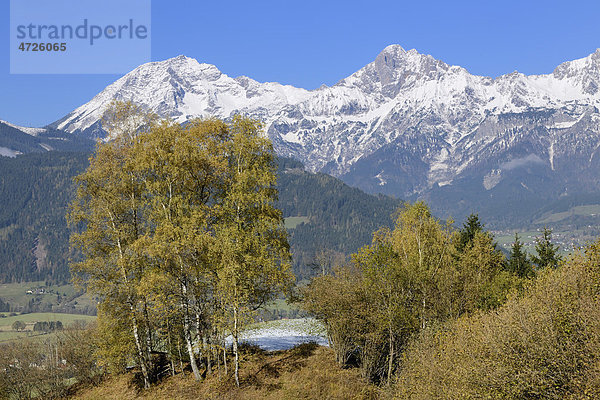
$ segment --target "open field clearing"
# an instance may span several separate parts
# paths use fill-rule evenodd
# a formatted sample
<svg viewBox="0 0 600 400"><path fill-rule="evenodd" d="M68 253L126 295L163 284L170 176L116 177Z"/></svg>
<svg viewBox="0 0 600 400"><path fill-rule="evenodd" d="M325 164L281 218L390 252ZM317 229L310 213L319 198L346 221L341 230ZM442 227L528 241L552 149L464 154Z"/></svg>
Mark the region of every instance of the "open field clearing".
<svg viewBox="0 0 600 400"><path fill-rule="evenodd" d="M90 316L75 314L47 313L39 313L21 314L13 316L8 316L8 313L0 313L0 316L4 315L4 317L0 317L0 343L15 340L26 338L33 338L46 337L53 333L38 332L34 332L33 328L36 322L51 322L60 321L65 328L76 322L87 323L95 320L96 316ZM25 325L25 329L18 331L14 330L12 326L15 321L22 321Z"/></svg>

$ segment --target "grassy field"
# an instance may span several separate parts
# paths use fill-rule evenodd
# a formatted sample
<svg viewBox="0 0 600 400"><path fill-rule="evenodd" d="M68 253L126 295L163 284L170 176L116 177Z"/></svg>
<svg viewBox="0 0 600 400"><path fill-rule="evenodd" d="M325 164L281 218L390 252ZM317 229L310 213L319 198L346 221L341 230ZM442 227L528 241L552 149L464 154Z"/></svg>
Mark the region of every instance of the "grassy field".
<svg viewBox="0 0 600 400"><path fill-rule="evenodd" d="M67 311L76 312L82 311L86 309L94 308L94 301L71 284L59 285L50 285L46 286L44 281L34 282L0 284L0 297L14 307L24 307L33 299L38 305L39 309L46 310L54 310L58 307L67 307Z"/></svg>
<svg viewBox="0 0 600 400"><path fill-rule="evenodd" d="M0 330L4 330L4 327L13 325L12 323L19 320L32 325L37 322L48 321L59 321L63 323L63 325L67 325L77 321L82 321L87 322L95 320L96 316L89 316L77 314L46 313L36 313L22 314L14 316L7 316L9 313L0 313L0 315L6 315L5 319L0 317Z"/></svg>
<svg viewBox="0 0 600 400"><path fill-rule="evenodd" d="M15 332L17 331L0 331L0 343L29 337L31 335L31 331Z"/></svg>
<svg viewBox="0 0 600 400"><path fill-rule="evenodd" d="M56 332L43 332L41 333L29 331L18 332L12 331L0 331L0 344L4 344L25 339L30 340L37 340L48 339L52 338L56 336Z"/></svg>
<svg viewBox="0 0 600 400"><path fill-rule="evenodd" d="M596 217L600 220L600 204L593 204L591 205L587 205L577 206L573 207L567 211L549 214L543 216L534 223L541 224L549 224L559 222L571 217L575 216Z"/></svg>
<svg viewBox="0 0 600 400"><path fill-rule="evenodd" d="M306 217L288 217L284 219L284 224L286 229L293 229L297 226L302 223L308 223L310 218Z"/></svg>
<svg viewBox="0 0 600 400"><path fill-rule="evenodd" d="M300 317L304 315L296 304L291 304L285 299L276 299L276 300L269 302L259 309L258 314L259 320L268 320L284 318L295 318Z"/></svg>
<svg viewBox="0 0 600 400"><path fill-rule="evenodd" d="M290 304L286 299L277 299L265 305L266 310L267 309L276 309L289 311L299 309L294 304Z"/></svg>
<svg viewBox="0 0 600 400"><path fill-rule="evenodd" d="M81 322L86 323L95 320L96 317L76 314L46 313L38 313L22 314L14 316L8 316L8 313L0 313L0 342L4 342L26 338L46 337L50 334L38 334L37 332L33 333L33 327L36 322L44 322L59 321L66 327L75 322ZM21 321L25 323L26 327L24 331L16 331L12 329L12 324L16 321Z"/></svg>

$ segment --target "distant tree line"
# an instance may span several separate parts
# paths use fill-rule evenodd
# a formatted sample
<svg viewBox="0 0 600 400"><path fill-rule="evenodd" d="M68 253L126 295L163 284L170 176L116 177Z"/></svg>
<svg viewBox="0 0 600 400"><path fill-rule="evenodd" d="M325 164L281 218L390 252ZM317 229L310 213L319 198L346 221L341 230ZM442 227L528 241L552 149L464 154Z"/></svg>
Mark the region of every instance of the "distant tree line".
<svg viewBox="0 0 600 400"><path fill-rule="evenodd" d="M0 312L8 312L12 311L9 303L0 299Z"/></svg>
<svg viewBox="0 0 600 400"><path fill-rule="evenodd" d="M85 153L71 153L48 152L35 154L27 154L12 158L0 157L0 242L0 282L16 282L45 280L58 283L65 283L69 281L68 258L73 255L69 252L69 234L64 216L67 210L67 205L74 193L72 178L86 168L89 155ZM39 260L33 252L39 246Z"/></svg>
<svg viewBox="0 0 600 400"><path fill-rule="evenodd" d="M34 332L51 332L58 331L63 329L63 325L61 321L39 321L34 324L33 329Z"/></svg>
<svg viewBox="0 0 600 400"><path fill-rule="evenodd" d="M280 196L277 204L285 216L303 216L308 218L308 222L300 224L289 231L291 250L294 257L294 272L299 280L308 279L316 274L315 264L317 256L324 252L337 253L342 256L349 255L368 243L373 232L382 226L390 227L394 224L391 215L401 205L400 201L388 196L367 194L356 188L352 188L341 181L328 175L320 173L314 174L306 171L300 162L289 159L279 159L278 185Z"/></svg>

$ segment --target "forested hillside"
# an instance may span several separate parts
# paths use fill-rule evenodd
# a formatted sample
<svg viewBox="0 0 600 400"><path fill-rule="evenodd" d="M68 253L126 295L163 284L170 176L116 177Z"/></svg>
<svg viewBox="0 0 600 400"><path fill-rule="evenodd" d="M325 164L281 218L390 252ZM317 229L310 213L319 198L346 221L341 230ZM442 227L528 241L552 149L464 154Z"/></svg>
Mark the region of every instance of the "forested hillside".
<svg viewBox="0 0 600 400"><path fill-rule="evenodd" d="M313 174L305 171L301 163L291 159L280 159L278 183L279 191L279 206L286 217L294 216L305 217L305 221L288 230L294 258L294 270L299 279L307 278L315 273L316 264L324 262L315 258L327 253L329 258L334 257L338 253L346 255L356 251L361 247L371 242L372 233L379 228L385 226L390 227L393 222L391 216L401 202L391 197L369 195L356 188L352 188L336 178L322 173Z"/></svg>
<svg viewBox="0 0 600 400"><path fill-rule="evenodd" d="M7 282L50 280L55 282L68 281L70 277L68 269L69 239L65 217L67 206L73 195L72 178L86 168L89 154L78 152L69 153L53 152L27 154L12 158L0 157L0 242L0 281Z"/></svg>
<svg viewBox="0 0 600 400"><path fill-rule="evenodd" d="M0 282L13 282L46 280L52 282L66 282L70 280L68 268L69 246L65 216L68 203L74 194L72 178L87 167L89 154L81 152L46 152L21 155L15 158L0 157L0 221ZM391 225L391 215L400 202L386 196L373 196L346 185L339 180L328 175L307 173L300 162L289 159L280 159L278 176L279 206L283 211L285 217L305 217L301 223L288 230L292 249L294 270L300 279L309 277L314 271L313 266L316 252L326 249L343 254L349 254L370 242L372 233L378 227Z"/></svg>
<svg viewBox="0 0 600 400"><path fill-rule="evenodd" d="M12 157L18 154L37 153L44 153L51 150L62 151L89 151L93 149L94 145L94 141L84 138L68 134L62 131L50 128L26 128L16 127L0 120L0 155Z"/></svg>

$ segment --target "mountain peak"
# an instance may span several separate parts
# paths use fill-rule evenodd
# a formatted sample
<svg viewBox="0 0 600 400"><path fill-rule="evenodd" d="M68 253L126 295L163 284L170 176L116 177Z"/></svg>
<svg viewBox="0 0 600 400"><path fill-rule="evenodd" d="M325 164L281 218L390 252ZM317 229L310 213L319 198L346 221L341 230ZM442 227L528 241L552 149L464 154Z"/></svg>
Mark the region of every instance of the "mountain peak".
<svg viewBox="0 0 600 400"><path fill-rule="evenodd" d="M45 128L25 127L16 125L6 121L0 119L0 124L3 124L11 127L32 136L36 136L46 131L46 129Z"/></svg>
<svg viewBox="0 0 600 400"><path fill-rule="evenodd" d="M391 68L395 68L401 65L407 56L412 55L412 50L407 52L404 48L397 44L393 44L386 47L379 53L375 60L376 63L384 64Z"/></svg>
<svg viewBox="0 0 600 400"><path fill-rule="evenodd" d="M108 87L93 99L55 124L60 130L87 135L102 134L99 121L104 110L112 99L136 101L145 108L181 123L197 117L212 116L227 118L238 113L264 120L267 134L273 139L276 150L281 154L302 159L310 170L340 174L345 173L364 156L375 152L383 146L404 143L412 147L406 135L415 134L414 140L424 137L431 141L424 148L436 143L427 160L436 163L427 182L451 180L453 149L465 140L490 115L490 126L498 125L492 119L507 113L521 113L542 108L557 109L577 103L593 106L600 105L600 50L580 60L564 63L551 75L526 76L517 72L493 79L469 74L464 68L449 65L426 54L394 44L384 48L373 61L335 85L309 91L273 82L261 83L244 76L232 78L221 72L216 67L182 55L167 60L145 64ZM546 125L562 127L574 121L569 113ZM502 121L502 132L513 132L510 123ZM489 138L487 127L479 132L482 138ZM430 157L443 148L446 152Z"/></svg>
<svg viewBox="0 0 600 400"><path fill-rule="evenodd" d="M179 56L160 61L156 61L143 64L131 72L122 77L118 82L123 84L119 86L127 87L136 86L141 87L154 85L158 87L163 86L162 82L167 82L178 87L188 87L199 81L217 81L223 74L215 65L204 63L200 63L195 59L180 54Z"/></svg>
<svg viewBox="0 0 600 400"><path fill-rule="evenodd" d="M572 86L580 88L586 95L594 95L598 93L600 89L600 49L595 49L597 50L586 57L570 61L565 62L556 67L552 74L556 79L569 81Z"/></svg>
<svg viewBox="0 0 600 400"><path fill-rule="evenodd" d="M391 44L384 48L380 53L381 54L393 54L393 55L406 53L406 51L401 45L397 44Z"/></svg>
<svg viewBox="0 0 600 400"><path fill-rule="evenodd" d="M413 49L407 51L399 45L395 44L386 47L382 52L378 54L374 61L353 75L348 79L341 81L344 83L357 85L367 92L371 92L375 90L379 90L387 97L394 98L402 88L416 83L417 81L435 79L448 70L449 66L441 61L437 60L431 56L422 54Z"/></svg>
<svg viewBox="0 0 600 400"><path fill-rule="evenodd" d="M199 63L196 59L182 55L178 55L178 56L159 61L154 61L150 62L140 65L137 69L154 66L185 65L199 65Z"/></svg>

